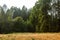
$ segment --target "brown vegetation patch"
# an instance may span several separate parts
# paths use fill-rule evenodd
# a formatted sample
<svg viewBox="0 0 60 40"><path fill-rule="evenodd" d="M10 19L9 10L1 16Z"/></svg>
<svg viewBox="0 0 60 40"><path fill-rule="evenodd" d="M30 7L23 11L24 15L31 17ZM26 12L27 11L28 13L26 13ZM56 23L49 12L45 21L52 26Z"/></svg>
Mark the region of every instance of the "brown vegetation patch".
<svg viewBox="0 0 60 40"><path fill-rule="evenodd" d="M0 40L60 40L60 33L21 33L13 34L15 33L11 34L0 34Z"/></svg>

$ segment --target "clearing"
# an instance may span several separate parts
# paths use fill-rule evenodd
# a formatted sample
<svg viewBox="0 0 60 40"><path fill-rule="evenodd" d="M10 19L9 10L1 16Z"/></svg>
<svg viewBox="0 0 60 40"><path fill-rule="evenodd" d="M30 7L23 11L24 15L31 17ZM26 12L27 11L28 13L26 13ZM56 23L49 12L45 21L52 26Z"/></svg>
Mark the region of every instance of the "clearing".
<svg viewBox="0 0 60 40"><path fill-rule="evenodd" d="M60 40L60 33L13 33L11 34L0 34L0 40Z"/></svg>

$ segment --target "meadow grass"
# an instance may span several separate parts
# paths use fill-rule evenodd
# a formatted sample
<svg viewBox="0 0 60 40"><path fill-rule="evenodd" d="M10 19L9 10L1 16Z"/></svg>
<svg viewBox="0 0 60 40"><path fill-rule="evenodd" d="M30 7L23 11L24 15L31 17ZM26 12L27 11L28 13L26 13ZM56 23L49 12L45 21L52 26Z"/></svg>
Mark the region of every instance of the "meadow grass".
<svg viewBox="0 0 60 40"><path fill-rule="evenodd" d="M0 34L0 40L60 40L60 33L13 33L11 34Z"/></svg>

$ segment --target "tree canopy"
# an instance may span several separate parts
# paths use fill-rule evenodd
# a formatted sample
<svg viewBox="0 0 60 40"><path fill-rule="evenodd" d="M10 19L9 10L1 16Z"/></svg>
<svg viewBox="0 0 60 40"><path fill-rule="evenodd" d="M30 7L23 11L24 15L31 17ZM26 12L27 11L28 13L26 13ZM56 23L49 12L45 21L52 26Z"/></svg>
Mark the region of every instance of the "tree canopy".
<svg viewBox="0 0 60 40"><path fill-rule="evenodd" d="M2 8L0 5L0 33L5 33L18 32L60 32L60 26L59 28L60 24L60 10L59 12L60 8L60 1L58 0L38 0L32 8L28 9L24 6L23 5L22 9L12 6L9 10L7 7L8 6L4 4Z"/></svg>

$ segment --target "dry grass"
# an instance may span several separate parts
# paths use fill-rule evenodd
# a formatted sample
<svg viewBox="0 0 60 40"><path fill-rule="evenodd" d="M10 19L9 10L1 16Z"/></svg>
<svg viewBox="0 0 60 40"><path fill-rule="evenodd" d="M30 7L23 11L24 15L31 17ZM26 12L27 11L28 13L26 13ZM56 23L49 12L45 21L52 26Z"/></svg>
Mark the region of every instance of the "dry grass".
<svg viewBox="0 0 60 40"><path fill-rule="evenodd" d="M12 34L0 34L0 40L60 40L60 33L14 33Z"/></svg>

